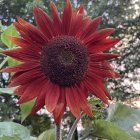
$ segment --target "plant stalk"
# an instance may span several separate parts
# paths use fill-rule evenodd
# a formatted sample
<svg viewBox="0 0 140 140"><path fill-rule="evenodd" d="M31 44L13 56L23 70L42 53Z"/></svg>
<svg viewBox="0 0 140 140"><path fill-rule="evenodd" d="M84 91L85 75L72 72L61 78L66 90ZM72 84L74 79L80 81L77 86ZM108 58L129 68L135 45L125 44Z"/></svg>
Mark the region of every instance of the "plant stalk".
<svg viewBox="0 0 140 140"><path fill-rule="evenodd" d="M55 140L62 140L61 127L61 122L60 124L56 124L56 129L55 127L56 131Z"/></svg>
<svg viewBox="0 0 140 140"><path fill-rule="evenodd" d="M73 135L77 127L77 125L79 121L81 118L77 118L79 119L76 119L71 128L67 137L67 140L72 140Z"/></svg>

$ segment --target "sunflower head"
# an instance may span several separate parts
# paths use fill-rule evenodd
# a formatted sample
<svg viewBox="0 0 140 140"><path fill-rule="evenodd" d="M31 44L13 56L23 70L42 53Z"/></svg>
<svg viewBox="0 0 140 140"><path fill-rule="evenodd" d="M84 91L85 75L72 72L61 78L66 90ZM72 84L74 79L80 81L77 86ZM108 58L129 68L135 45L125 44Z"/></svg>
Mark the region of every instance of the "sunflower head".
<svg viewBox="0 0 140 140"><path fill-rule="evenodd" d="M46 46L42 49L41 56L41 66L43 71L47 78L49 78L52 82L57 84L61 86L72 86L78 83L83 79L85 71L86 71L88 63L88 56L86 48L84 46L81 41L72 36L68 36L64 35L66 36L59 36L54 38L50 40Z"/></svg>
<svg viewBox="0 0 140 140"><path fill-rule="evenodd" d="M59 124L65 110L66 106L68 106L75 117L80 118L80 111L83 110L87 115L92 116L92 111L90 105L87 100L87 97L89 92L100 99L105 103L108 104L108 99L111 98L104 84L106 78L115 78L120 75L114 71L110 64L107 60L118 57L118 55L105 53L104 52L112 47L119 42L119 39L109 37L115 30L111 28L108 28L97 30L97 28L102 20L102 17L98 17L94 19L88 16L86 18L84 15L84 8L81 4L77 9L73 9L71 4L69 0L67 0L63 10L63 14L60 16L58 12L57 8L52 1L50 5L51 10L52 18L46 13L41 9L35 6L34 5L33 10L37 26L35 26L18 17L18 22L13 23L20 35L20 37L9 37L11 41L15 43L19 47L15 49L9 50L5 50L3 53L17 60L23 62L18 65L5 68L0 72L14 72L14 75L11 77L9 86L17 86L15 93L20 96L19 103L23 103L36 98L36 101L32 109L32 113L34 113L41 109L45 104L47 109L47 110L53 113L56 123Z"/></svg>

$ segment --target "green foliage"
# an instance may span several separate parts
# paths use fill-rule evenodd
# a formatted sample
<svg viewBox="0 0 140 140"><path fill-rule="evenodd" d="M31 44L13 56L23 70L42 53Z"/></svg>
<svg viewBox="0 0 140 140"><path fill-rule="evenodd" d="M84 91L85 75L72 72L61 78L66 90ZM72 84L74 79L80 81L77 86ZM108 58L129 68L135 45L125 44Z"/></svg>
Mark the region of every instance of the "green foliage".
<svg viewBox="0 0 140 140"><path fill-rule="evenodd" d="M138 139L140 139L140 131L136 132L138 131L134 131L138 124L140 124L140 111L139 109L135 109L128 106L120 103L115 103L117 104L111 105L110 106L108 110L108 115L107 120L112 122L116 124L120 127L126 131L132 136Z"/></svg>
<svg viewBox="0 0 140 140"><path fill-rule="evenodd" d="M12 42L10 41L11 40L7 38L10 36L19 36L18 32L17 31L13 25L9 25L11 26L8 26L6 30L4 30L4 31L1 35L1 41L9 48L13 48L17 46Z"/></svg>
<svg viewBox="0 0 140 140"><path fill-rule="evenodd" d="M55 130L53 129L49 129L51 130L48 130L42 133L37 139L38 140L55 140Z"/></svg>
<svg viewBox="0 0 140 140"><path fill-rule="evenodd" d="M46 114L37 115L39 114L34 115L30 115L24 122L25 124L27 120L30 119L31 120L31 124L32 124L30 128L31 132L31 135L38 136L45 131L51 128L51 123L52 123L50 119L50 117L47 117L49 116L45 113Z"/></svg>
<svg viewBox="0 0 140 140"><path fill-rule="evenodd" d="M96 120L95 122L95 126L93 126L94 130L93 128L93 136L96 137L97 137L110 140L135 140L135 138L133 138L126 133L128 132L126 132L122 129L118 127L118 126L113 123L103 120Z"/></svg>
<svg viewBox="0 0 140 140"><path fill-rule="evenodd" d="M31 135L30 140L37 140L37 138L36 137L32 137Z"/></svg>
<svg viewBox="0 0 140 140"><path fill-rule="evenodd" d="M10 36L19 36L18 32L17 31L13 25L11 25L7 27L8 28L4 30L1 35L1 41L9 48L14 48L17 46L11 41L9 41L11 40L7 38ZM15 65L19 63L17 60L7 57L7 59L5 58L1 64L0 69L6 62L7 61L8 61L8 65Z"/></svg>
<svg viewBox="0 0 140 140"><path fill-rule="evenodd" d="M22 104L20 105L21 113L21 121L22 123L31 112L31 110L35 102L35 99L34 99L30 101Z"/></svg>
<svg viewBox="0 0 140 140"><path fill-rule="evenodd" d="M2 93L13 94L16 88L14 87L10 88L0 88L0 95Z"/></svg>
<svg viewBox="0 0 140 140"><path fill-rule="evenodd" d="M12 136L2 136L4 137L0 138L0 140L22 140L18 137L14 136L10 137Z"/></svg>
<svg viewBox="0 0 140 140"><path fill-rule="evenodd" d="M93 116L94 117L90 118L86 115L82 118L82 122L84 127L86 128L89 127L89 124L92 124L90 123L97 119L104 119L106 115L105 111L106 107L104 105L102 101L101 102L98 98L91 96L93 97L88 97L88 100L92 108Z"/></svg>
<svg viewBox="0 0 140 140"><path fill-rule="evenodd" d="M22 140L29 140L30 138L30 133L28 129L21 125L13 122L0 122L0 137L6 136L11 137L18 137Z"/></svg>

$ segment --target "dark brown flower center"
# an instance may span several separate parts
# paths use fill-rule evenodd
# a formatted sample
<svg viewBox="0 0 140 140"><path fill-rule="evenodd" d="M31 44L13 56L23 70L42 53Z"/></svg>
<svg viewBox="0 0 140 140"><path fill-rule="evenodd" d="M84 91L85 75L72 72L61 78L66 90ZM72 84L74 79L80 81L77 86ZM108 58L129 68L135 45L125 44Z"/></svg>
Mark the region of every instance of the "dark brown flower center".
<svg viewBox="0 0 140 140"><path fill-rule="evenodd" d="M88 55L87 50L83 44L77 39L75 37L67 36L58 36L60 37L56 37L50 40L46 46L43 49L41 53L41 66L44 73L47 77L51 81L61 86L71 86L78 83L83 79L85 72L87 68L88 62Z"/></svg>

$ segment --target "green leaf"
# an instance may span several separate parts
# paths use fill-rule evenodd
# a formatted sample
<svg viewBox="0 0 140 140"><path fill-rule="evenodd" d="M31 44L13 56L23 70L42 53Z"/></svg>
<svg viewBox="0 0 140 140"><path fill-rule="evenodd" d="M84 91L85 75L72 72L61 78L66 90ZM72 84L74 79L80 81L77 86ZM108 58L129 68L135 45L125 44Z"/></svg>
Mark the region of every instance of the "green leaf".
<svg viewBox="0 0 140 140"><path fill-rule="evenodd" d="M21 113L21 121L23 122L26 118L31 112L31 110L34 104L35 104L35 100L37 99L34 99L30 101L22 104L20 105Z"/></svg>
<svg viewBox="0 0 140 140"><path fill-rule="evenodd" d="M22 63L12 58L9 58L8 61L8 65L11 66L16 65Z"/></svg>
<svg viewBox="0 0 140 140"><path fill-rule="evenodd" d="M13 48L17 46L11 41L9 41L11 40L7 38L10 36L19 36L18 32L12 24L11 25L7 27L1 35L1 41L9 48ZM17 60L10 58L6 61L8 61L8 65L11 65L9 66L19 64L19 62Z"/></svg>
<svg viewBox="0 0 140 140"><path fill-rule="evenodd" d="M9 136L2 136L4 137L0 138L0 140L22 140L16 136L11 136L13 137Z"/></svg>
<svg viewBox="0 0 140 140"><path fill-rule="evenodd" d="M30 140L37 140L37 138L36 137L32 137L31 135Z"/></svg>
<svg viewBox="0 0 140 140"><path fill-rule="evenodd" d="M113 122L126 131L132 136L138 139L140 139L140 128L139 131L134 131L138 124L139 126L140 124L140 111L139 109L135 109L123 104L119 103L116 104L112 105L111 104L108 110L108 115L107 120L111 121L112 122Z"/></svg>
<svg viewBox="0 0 140 140"><path fill-rule="evenodd" d="M16 47L16 45L8 39L8 36L19 36L18 32L17 31L13 25L9 25L11 26L8 26L6 30L4 30L4 31L1 35L1 39L2 41L7 47L12 48Z"/></svg>
<svg viewBox="0 0 140 140"><path fill-rule="evenodd" d="M0 66L0 70L10 58L8 55L1 63Z"/></svg>
<svg viewBox="0 0 140 140"><path fill-rule="evenodd" d="M20 138L22 140L29 140L30 138L30 134L29 130L25 127L19 124L12 122L0 122L0 137L2 138L4 136L15 137L15 136Z"/></svg>
<svg viewBox="0 0 140 140"><path fill-rule="evenodd" d="M11 87L13 88L0 88L0 95L2 93L13 94L15 89L17 88L15 87Z"/></svg>
<svg viewBox="0 0 140 140"><path fill-rule="evenodd" d="M2 32L3 31L5 27L2 25L1 20L0 23L0 32Z"/></svg>
<svg viewBox="0 0 140 140"><path fill-rule="evenodd" d="M93 129L94 129L93 132L93 136L106 139L111 140L136 140L136 139L132 137L123 130L113 123L103 120L96 120L95 123L95 125Z"/></svg>
<svg viewBox="0 0 140 140"><path fill-rule="evenodd" d="M41 134L37 139L38 140L55 140L55 130L54 129L50 129L46 131Z"/></svg>

